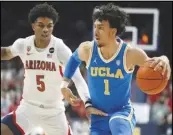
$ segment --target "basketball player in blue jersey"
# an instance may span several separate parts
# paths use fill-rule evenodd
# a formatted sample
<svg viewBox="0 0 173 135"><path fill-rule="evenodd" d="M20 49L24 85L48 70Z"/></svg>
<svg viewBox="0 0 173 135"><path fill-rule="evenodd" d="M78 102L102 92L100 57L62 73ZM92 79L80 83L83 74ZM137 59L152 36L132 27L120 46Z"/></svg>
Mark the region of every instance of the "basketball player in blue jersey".
<svg viewBox="0 0 173 135"><path fill-rule="evenodd" d="M64 75L64 79L61 86L62 93L68 93L68 85L71 78L75 72L76 69L80 64L82 60L86 63L87 71L87 78L89 90L90 92L91 100L86 103L86 108L89 106L93 106L99 109L107 114L106 116L95 115L91 114L91 135L132 135L136 122L134 114L134 110L131 105L130 98L130 93L132 76L134 69L135 65L141 66L145 66L145 62L149 62L151 67L154 67L155 70L160 70L162 67L162 74L167 73L167 77L170 78L170 67L168 58L164 56L149 58L143 50L128 45L116 36L123 33L128 22L128 15L124 12L119 9L119 7L112 4L107 4L95 8L92 16L94 24L94 34L95 38L94 41L89 41L81 43L78 49L74 52L67 65L65 71Z"/></svg>

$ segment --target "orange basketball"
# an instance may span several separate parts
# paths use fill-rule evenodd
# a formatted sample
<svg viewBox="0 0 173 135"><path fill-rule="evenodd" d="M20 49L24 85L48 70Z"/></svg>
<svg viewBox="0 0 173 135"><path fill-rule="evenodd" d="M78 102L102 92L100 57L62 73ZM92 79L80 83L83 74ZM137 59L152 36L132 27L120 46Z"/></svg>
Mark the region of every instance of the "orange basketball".
<svg viewBox="0 0 173 135"><path fill-rule="evenodd" d="M137 84L140 89L145 93L150 95L157 94L164 90L164 89L166 86L168 82L168 79L166 77L166 72L165 75L161 75L163 74L159 71L154 71L154 69L150 67L146 66L144 67L140 67L137 72L136 79Z"/></svg>

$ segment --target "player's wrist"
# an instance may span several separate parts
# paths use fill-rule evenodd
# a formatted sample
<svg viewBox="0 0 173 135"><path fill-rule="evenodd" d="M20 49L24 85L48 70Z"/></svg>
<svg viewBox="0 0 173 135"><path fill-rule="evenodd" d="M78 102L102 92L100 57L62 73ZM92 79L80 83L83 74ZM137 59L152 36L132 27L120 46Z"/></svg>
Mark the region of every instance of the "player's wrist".
<svg viewBox="0 0 173 135"><path fill-rule="evenodd" d="M91 100L87 100L85 103L85 107L87 110L88 107L92 107L92 104Z"/></svg>
<svg viewBox="0 0 173 135"><path fill-rule="evenodd" d="M68 82L64 80L63 80L60 86L61 89L66 88L68 88L69 82Z"/></svg>

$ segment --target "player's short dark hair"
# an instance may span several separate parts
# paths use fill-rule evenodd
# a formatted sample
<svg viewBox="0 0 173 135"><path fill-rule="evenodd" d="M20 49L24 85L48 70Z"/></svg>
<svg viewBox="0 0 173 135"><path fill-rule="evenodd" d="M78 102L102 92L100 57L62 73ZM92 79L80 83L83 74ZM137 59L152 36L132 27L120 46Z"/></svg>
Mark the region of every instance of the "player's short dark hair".
<svg viewBox="0 0 173 135"><path fill-rule="evenodd" d="M53 23L56 24L56 21L57 23L59 17L58 14L58 12L54 9L56 8L51 7L53 6L46 3L42 3L44 4L39 4L32 8L29 13L28 18L28 19L30 23L34 23L35 22L37 18L42 17L47 17L53 20Z"/></svg>
<svg viewBox="0 0 173 135"><path fill-rule="evenodd" d="M129 24L129 15L123 11L119 9L121 8L120 7L113 4L114 3L110 3L106 5L96 6L94 9L92 17L93 21L97 20L98 19L100 21L107 20L109 23L111 28L116 28L117 30L117 35L120 35L124 33L125 31L125 26Z"/></svg>

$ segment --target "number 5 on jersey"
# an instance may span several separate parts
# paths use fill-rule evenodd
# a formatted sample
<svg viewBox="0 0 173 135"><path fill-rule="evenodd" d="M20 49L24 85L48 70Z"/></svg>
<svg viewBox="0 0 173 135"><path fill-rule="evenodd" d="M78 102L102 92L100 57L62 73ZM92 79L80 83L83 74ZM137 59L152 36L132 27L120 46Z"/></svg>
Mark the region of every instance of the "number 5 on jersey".
<svg viewBox="0 0 173 135"><path fill-rule="evenodd" d="M36 79L37 85L38 86L37 89L42 92L45 91L45 84L42 79L44 79L44 75L36 75Z"/></svg>

